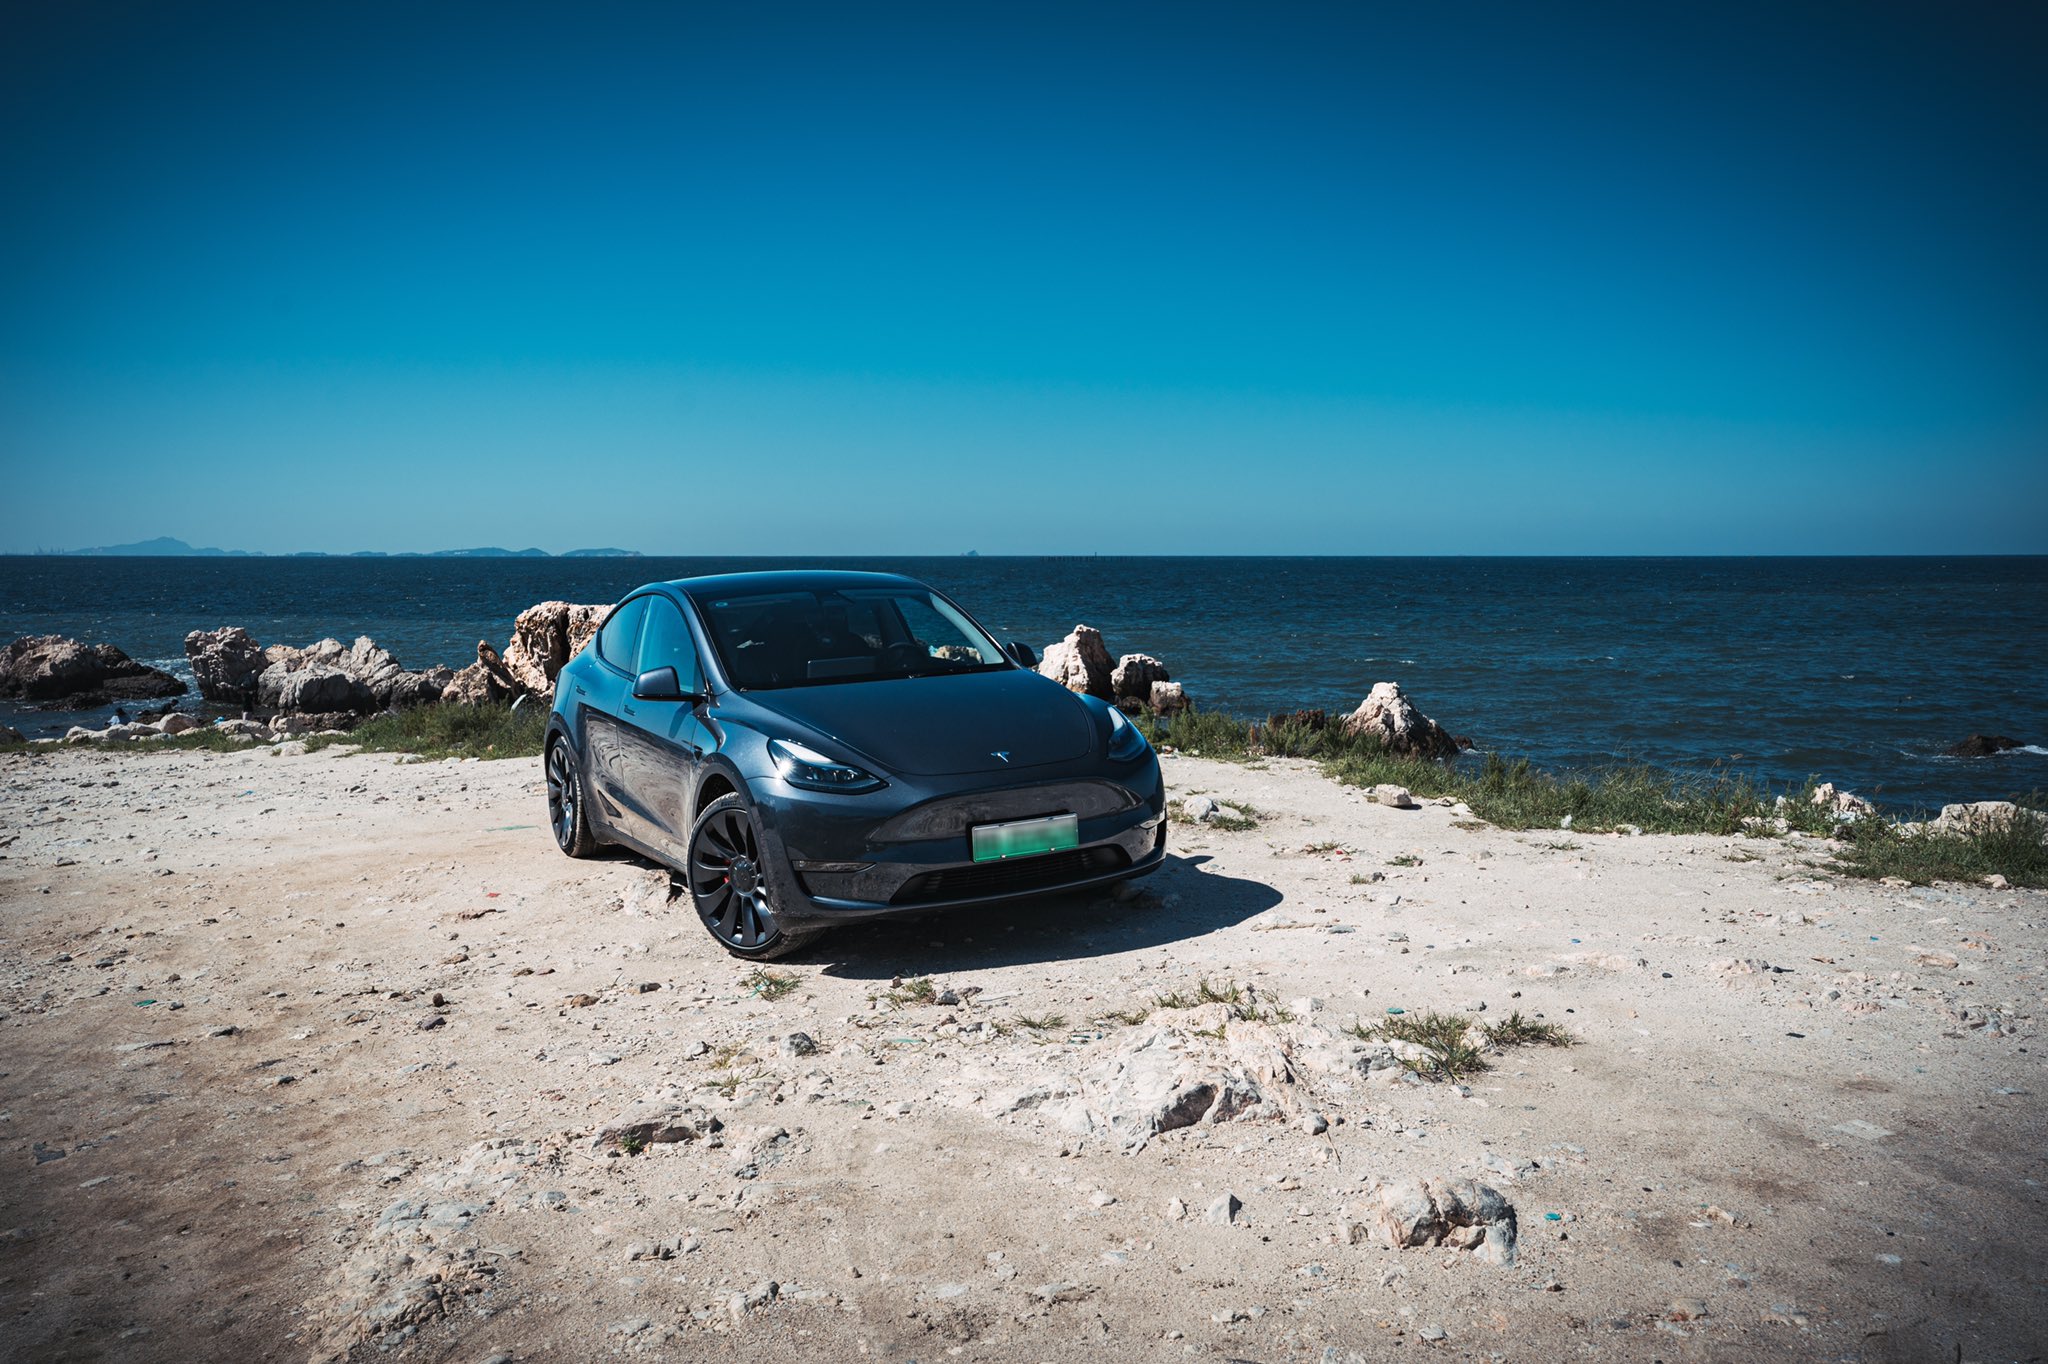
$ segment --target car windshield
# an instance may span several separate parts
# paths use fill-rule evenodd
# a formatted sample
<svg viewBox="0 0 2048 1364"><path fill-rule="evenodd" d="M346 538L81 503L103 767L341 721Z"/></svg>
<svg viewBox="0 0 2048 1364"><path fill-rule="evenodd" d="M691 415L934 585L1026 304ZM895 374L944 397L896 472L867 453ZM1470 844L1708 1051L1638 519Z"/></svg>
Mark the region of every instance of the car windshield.
<svg viewBox="0 0 2048 1364"><path fill-rule="evenodd" d="M928 589L908 585L895 587L798 590L702 597L697 600L729 680L740 690L758 690L996 670L1011 666L998 646L952 605Z"/></svg>

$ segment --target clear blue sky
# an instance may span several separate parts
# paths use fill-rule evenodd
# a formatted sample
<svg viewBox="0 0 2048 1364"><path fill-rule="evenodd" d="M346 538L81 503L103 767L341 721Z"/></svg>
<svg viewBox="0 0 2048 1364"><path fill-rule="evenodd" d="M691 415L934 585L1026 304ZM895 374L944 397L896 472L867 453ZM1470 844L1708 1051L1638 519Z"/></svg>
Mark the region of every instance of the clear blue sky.
<svg viewBox="0 0 2048 1364"><path fill-rule="evenodd" d="M8 5L0 38L0 469L6 550L154 537L261 550L615 545L657 552L1615 553L2048 552L2048 10L2033 5L1819 6L901 6Z"/></svg>

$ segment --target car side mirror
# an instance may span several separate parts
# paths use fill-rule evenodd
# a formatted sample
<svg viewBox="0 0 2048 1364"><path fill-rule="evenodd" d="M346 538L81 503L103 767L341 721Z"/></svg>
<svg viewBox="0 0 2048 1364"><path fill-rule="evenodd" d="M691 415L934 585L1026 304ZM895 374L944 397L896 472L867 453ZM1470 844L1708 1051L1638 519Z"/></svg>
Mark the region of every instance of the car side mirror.
<svg viewBox="0 0 2048 1364"><path fill-rule="evenodd" d="M1005 650L1017 664L1028 669L1035 669L1039 663L1038 655L1030 646L1020 641L1010 641Z"/></svg>
<svg viewBox="0 0 2048 1364"><path fill-rule="evenodd" d="M649 670L640 674L634 683L633 694L635 699L654 701L693 701L702 699L701 694L685 693L681 688L677 671L672 665Z"/></svg>

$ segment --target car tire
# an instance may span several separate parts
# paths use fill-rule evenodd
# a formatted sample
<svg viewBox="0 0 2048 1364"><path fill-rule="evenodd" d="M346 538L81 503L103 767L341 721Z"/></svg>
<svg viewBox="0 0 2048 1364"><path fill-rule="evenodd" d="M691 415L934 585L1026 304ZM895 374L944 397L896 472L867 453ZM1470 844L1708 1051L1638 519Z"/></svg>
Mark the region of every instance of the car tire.
<svg viewBox="0 0 2048 1364"><path fill-rule="evenodd" d="M783 927L774 910L781 888L763 854L758 821L745 796L731 792L712 802L697 816L688 841L684 880L700 920L713 938L732 955L751 960L774 960L799 951L824 931Z"/></svg>
<svg viewBox="0 0 2048 1364"><path fill-rule="evenodd" d="M584 787L576 754L566 739L558 736L548 745L544 768L550 824L560 851L573 858L588 857L598 849L599 842L589 827Z"/></svg>

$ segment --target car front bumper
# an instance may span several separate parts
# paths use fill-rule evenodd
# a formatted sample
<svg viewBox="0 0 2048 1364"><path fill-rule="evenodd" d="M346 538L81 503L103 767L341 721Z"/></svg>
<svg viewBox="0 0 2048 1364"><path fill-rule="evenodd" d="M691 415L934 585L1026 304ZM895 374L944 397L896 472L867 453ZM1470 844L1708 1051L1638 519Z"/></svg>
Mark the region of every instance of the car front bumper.
<svg viewBox="0 0 2048 1364"><path fill-rule="evenodd" d="M752 785L767 852L785 875L780 913L788 921L821 924L962 908L1101 885L1156 870L1165 858L1164 796L1156 761L1150 754L1124 772L1065 776L1025 773L1000 786L988 786L986 776L922 782L917 788L891 787L863 796L808 792L777 781ZM996 862L974 862L968 833L974 826L1065 813L1077 817L1079 840L1077 848Z"/></svg>

